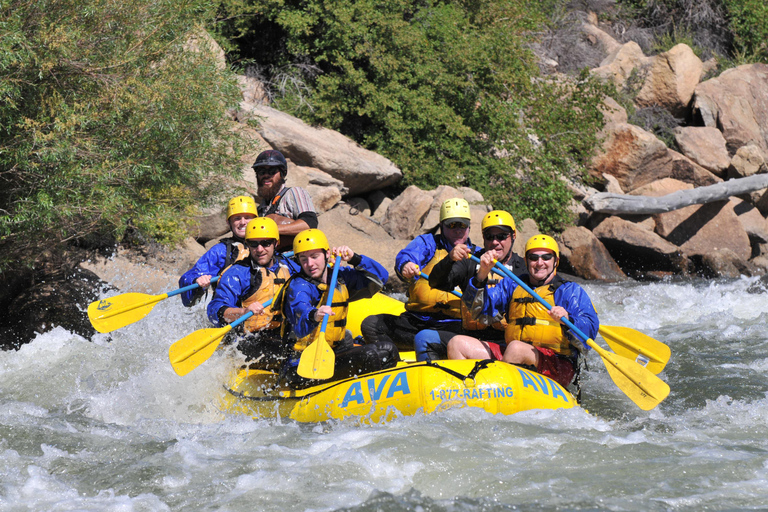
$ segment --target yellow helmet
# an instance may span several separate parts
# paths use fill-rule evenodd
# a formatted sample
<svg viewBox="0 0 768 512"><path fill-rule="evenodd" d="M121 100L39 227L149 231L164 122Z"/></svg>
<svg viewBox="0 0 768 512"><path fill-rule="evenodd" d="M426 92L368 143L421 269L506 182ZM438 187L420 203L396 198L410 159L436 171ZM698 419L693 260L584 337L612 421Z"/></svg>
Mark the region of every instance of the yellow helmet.
<svg viewBox="0 0 768 512"><path fill-rule="evenodd" d="M229 201L227 209L227 221L232 215L248 213L258 216L257 206L253 197L247 196L237 196Z"/></svg>
<svg viewBox="0 0 768 512"><path fill-rule="evenodd" d="M529 251L539 249L545 249L553 251L557 259L559 260L559 247L556 241L551 237L547 235L535 235L528 240L525 247L526 255Z"/></svg>
<svg viewBox="0 0 768 512"><path fill-rule="evenodd" d="M296 235L293 242L293 251L295 255L297 255L302 252L317 249L329 250L330 247L326 237L323 232L318 229L307 229Z"/></svg>
<svg viewBox="0 0 768 512"><path fill-rule="evenodd" d="M516 229L514 220L511 214L505 211L499 210L495 210L486 214L482 220L481 229L483 231L490 227L496 227L505 226L510 228L514 232Z"/></svg>
<svg viewBox="0 0 768 512"><path fill-rule="evenodd" d="M452 198L443 202L440 209L440 222L455 219L457 220L466 219L468 225L470 218L470 211L468 202L461 198Z"/></svg>
<svg viewBox="0 0 768 512"><path fill-rule="evenodd" d="M246 229L245 239L270 239L279 240L280 237L278 227L275 221L270 218L264 217L249 220Z"/></svg>

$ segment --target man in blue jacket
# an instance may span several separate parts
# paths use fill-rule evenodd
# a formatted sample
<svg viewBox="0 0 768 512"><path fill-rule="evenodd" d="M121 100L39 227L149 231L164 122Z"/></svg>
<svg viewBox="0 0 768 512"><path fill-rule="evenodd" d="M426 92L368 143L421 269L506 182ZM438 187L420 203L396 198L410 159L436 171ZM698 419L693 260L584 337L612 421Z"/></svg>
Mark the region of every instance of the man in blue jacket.
<svg viewBox="0 0 768 512"><path fill-rule="evenodd" d="M382 314L369 316L360 324L363 337L367 343L386 341L394 342L400 350L413 350L415 334L424 329L438 329L451 332L460 333L462 325L460 299L450 292L431 287L428 280L420 277L422 271L428 276L433 268L453 251L462 251L465 257L467 253L475 254L480 250L469 241L470 211L468 202L460 198L446 200L440 207L440 234L428 233L417 237L398 253L395 264L396 273L403 281L410 281L405 311L402 315Z"/></svg>
<svg viewBox="0 0 768 512"><path fill-rule="evenodd" d="M200 287L181 294L182 304L187 307L195 305L203 296L211 282L212 277L219 275L228 267L235 262L248 256L248 251L244 241L247 226L249 221L258 216L256 203L252 197L244 196L238 196L229 201L227 209L227 220L233 236L221 240L207 251L196 263L193 267L182 275L179 281L179 287L185 287L197 282Z"/></svg>
<svg viewBox="0 0 768 512"><path fill-rule="evenodd" d="M299 354L318 338L320 327L324 316L330 316L324 337L335 353L334 381L395 366L399 358L399 351L390 341L360 346L354 344L351 333L345 329L349 302L372 297L381 289L388 278L388 272L375 260L355 253L347 246L336 247L331 251L326 237L319 229L309 229L298 234L293 241L293 249L301 267L301 272L292 277L285 292L283 309L286 323L294 340L293 349ZM316 384L316 380L304 379L297 374L298 357L293 357L284 368L283 376L291 387L300 388ZM335 254L353 266L340 268L335 290L328 290L332 269L327 268L329 257ZM328 293L333 293L331 306L326 305Z"/></svg>
<svg viewBox="0 0 768 512"><path fill-rule="evenodd" d="M481 224L484 244L482 253L491 252L496 260L516 275L520 276L527 272L524 259L516 254L513 250L516 234L515 221L510 213L500 210L494 210L485 215ZM458 288L463 292L477 272L477 263L469 257L469 249L459 244L452 250L449 255L438 263L429 274L429 285L434 288L446 291L450 291ZM451 331L431 329L425 329L416 334L414 343L417 361L443 359L447 358L447 347L450 340L457 334L456 330ZM506 321L501 313L497 318L472 318L468 307L462 302L462 334L481 336L487 341L494 341L503 344ZM488 282L490 286L496 285L503 276L498 276Z"/></svg>
<svg viewBox="0 0 768 512"><path fill-rule="evenodd" d="M255 313L242 324L243 337L239 339L238 348L246 357L246 361L252 361L266 367L276 364L285 359L286 352L281 337L282 314L270 306L265 307L264 303L273 299L280 289L292 275L299 271L299 266L294 262L276 253L276 246L280 236L277 225L272 219L262 217L251 220L246 227L245 242L249 249L249 257L235 263L224 273L212 299L207 308L208 318L217 328L233 322L250 311Z"/></svg>
<svg viewBox="0 0 768 512"><path fill-rule="evenodd" d="M505 277L496 287L487 287L487 278L494 265L493 254L487 253L482 256L477 274L470 282L463 299L472 311L473 316L486 315L493 317L499 313L505 313L508 322L505 332L506 347L502 353L500 345L464 335L457 336L450 340L448 347L448 358L453 359L494 359L529 367L567 387L577 375L578 355L589 349L578 338L569 334L560 320L566 318L592 339L598 334L599 320L591 301L585 290L578 284L562 280L556 273L559 257L559 247L554 239L545 235L537 235L528 240L525 250L528 273L521 279L553 308L549 311L513 280Z"/></svg>

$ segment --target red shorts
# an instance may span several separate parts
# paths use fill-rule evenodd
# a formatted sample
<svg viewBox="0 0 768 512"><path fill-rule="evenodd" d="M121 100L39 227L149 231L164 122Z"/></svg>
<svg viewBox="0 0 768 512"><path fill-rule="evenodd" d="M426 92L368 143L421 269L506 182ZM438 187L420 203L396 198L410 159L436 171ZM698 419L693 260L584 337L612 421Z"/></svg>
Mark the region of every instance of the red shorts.
<svg viewBox="0 0 768 512"><path fill-rule="evenodd" d="M490 351L490 358L497 360L502 360L503 353L501 345L497 343L489 342L483 342L484 345L486 345L486 349Z"/></svg>
<svg viewBox="0 0 768 512"><path fill-rule="evenodd" d="M573 379L575 374L575 368L573 362L566 357L559 356L551 349L539 347L534 347L539 353L539 363L536 368L537 372L554 380L564 387L567 387ZM500 344L489 342L484 342L492 354L492 358L496 360L502 360L502 350Z"/></svg>
<svg viewBox="0 0 768 512"><path fill-rule="evenodd" d="M569 358L562 356L558 356L553 350L540 347L535 347L539 352L539 363L536 370L541 374L553 379L563 387L567 387L573 379L575 374L575 368L573 363Z"/></svg>

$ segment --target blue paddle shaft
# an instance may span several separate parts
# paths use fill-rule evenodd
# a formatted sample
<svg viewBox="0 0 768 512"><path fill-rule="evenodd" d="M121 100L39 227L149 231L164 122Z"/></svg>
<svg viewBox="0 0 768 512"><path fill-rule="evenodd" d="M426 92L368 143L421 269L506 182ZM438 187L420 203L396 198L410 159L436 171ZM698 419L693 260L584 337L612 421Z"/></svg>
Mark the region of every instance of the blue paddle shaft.
<svg viewBox="0 0 768 512"><path fill-rule="evenodd" d="M180 294L193 289L200 287L200 284L195 283L167 293L167 296L170 297ZM221 276L214 276L210 282L212 283L216 282Z"/></svg>
<svg viewBox="0 0 768 512"><path fill-rule="evenodd" d="M540 303L546 307L549 312L553 307L550 305L541 297L527 285L521 279L498 262L496 262L495 267L499 269L504 275L512 279L527 292ZM563 323L576 334L585 342L590 338L586 335L569 320L563 317L560 321ZM480 263L480 259L476 256L470 256L474 262Z"/></svg>
<svg viewBox="0 0 768 512"><path fill-rule="evenodd" d="M233 328L245 321L253 315L253 311L248 310L248 312L228 325ZM269 300L262 304L266 308L273 302L274 298L272 298Z"/></svg>
<svg viewBox="0 0 768 512"><path fill-rule="evenodd" d="M339 271L341 264L341 256L337 254L335 261L330 284L328 290L328 297L326 301L326 305L331 306L336 285ZM324 315L323 318L320 331L324 333L327 327L329 315Z"/></svg>

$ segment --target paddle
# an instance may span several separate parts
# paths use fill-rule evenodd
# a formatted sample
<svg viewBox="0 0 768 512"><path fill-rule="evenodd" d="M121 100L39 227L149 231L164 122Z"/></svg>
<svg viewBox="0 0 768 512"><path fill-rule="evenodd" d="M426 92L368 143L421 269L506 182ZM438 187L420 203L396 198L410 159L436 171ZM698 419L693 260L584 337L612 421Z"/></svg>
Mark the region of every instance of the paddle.
<svg viewBox="0 0 768 512"><path fill-rule="evenodd" d="M116 330L142 319L153 309L155 304L167 298L198 288L199 284L195 283L167 293L158 295L151 295L140 293L127 293L94 302L90 304L87 311L89 319L97 332L106 333ZM294 252L290 251L282 254L287 258L292 257ZM220 276L214 276L210 282L212 284L219 280Z"/></svg>
<svg viewBox="0 0 768 512"><path fill-rule="evenodd" d="M200 285L196 283L167 293L156 295L152 295L140 293L126 293L109 298L96 301L90 304L87 311L89 319L96 330L101 333L111 332L142 319L154 308L155 304L165 299L199 287ZM219 275L211 279L211 284L218 280Z"/></svg>
<svg viewBox="0 0 768 512"><path fill-rule="evenodd" d="M297 370L298 375L305 378L318 379L328 379L332 377L334 373L335 363L335 355L331 347L327 342L325 338L325 333L330 315L324 315L317 340L313 342L302 352ZM341 256L337 255L335 260L331 279L328 290L328 297L326 301L326 305L331 306L339 271L341 264Z"/></svg>
<svg viewBox="0 0 768 512"><path fill-rule="evenodd" d="M644 410L651 410L667 397L670 391L669 386L646 368L626 358L605 350L587 336L568 319L562 317L561 322L598 353L614 383L639 407ZM513 280L540 303L550 311L552 307L516 275L510 272L507 276ZM479 263L479 258L472 256L473 260Z"/></svg>
<svg viewBox="0 0 768 512"><path fill-rule="evenodd" d="M611 349L620 356L630 359L645 367L655 374L661 373L670 359L671 351L667 345L653 338L633 329L626 327L600 325L599 332ZM499 271L506 277L513 273L500 263L496 261L494 270Z"/></svg>
<svg viewBox="0 0 768 512"><path fill-rule="evenodd" d="M235 327L244 322L254 314L252 310L248 312L228 325L220 328L208 328L198 330L172 344L169 349L169 357L172 367L178 375L183 376L187 374L209 359L218 347L222 338ZM262 304L266 308L272 303L273 298Z"/></svg>

